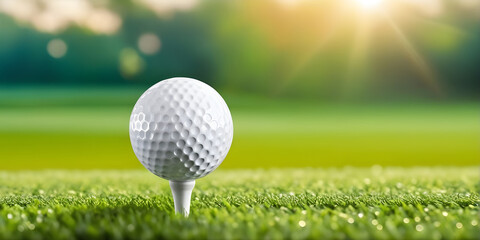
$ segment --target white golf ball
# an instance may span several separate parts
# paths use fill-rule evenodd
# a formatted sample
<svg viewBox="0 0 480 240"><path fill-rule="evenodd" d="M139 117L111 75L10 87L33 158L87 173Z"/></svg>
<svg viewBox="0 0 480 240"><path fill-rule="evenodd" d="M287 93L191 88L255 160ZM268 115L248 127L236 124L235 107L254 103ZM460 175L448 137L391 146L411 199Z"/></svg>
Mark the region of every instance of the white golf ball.
<svg viewBox="0 0 480 240"><path fill-rule="evenodd" d="M219 166L226 156L230 148L233 137L233 124L230 112L224 100L213 88L202 82L189 78L172 78L159 82L148 89L137 101L131 114L129 131L131 143L135 154L141 163L150 171L156 175L168 180L179 181L193 180L207 175Z"/></svg>

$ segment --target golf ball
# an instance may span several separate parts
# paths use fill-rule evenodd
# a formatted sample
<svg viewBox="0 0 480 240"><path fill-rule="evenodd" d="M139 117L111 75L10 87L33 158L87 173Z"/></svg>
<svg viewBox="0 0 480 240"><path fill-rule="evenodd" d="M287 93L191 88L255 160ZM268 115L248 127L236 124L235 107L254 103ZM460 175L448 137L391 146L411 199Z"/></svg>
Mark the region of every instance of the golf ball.
<svg viewBox="0 0 480 240"><path fill-rule="evenodd" d="M233 137L233 124L230 112L224 100L213 88L202 82L191 78L172 78L159 82L148 89L139 99L134 106L130 119L129 133L132 146L135 154L144 167L156 175L168 180L179 181L193 180L205 176L217 168L225 158L230 148Z"/></svg>

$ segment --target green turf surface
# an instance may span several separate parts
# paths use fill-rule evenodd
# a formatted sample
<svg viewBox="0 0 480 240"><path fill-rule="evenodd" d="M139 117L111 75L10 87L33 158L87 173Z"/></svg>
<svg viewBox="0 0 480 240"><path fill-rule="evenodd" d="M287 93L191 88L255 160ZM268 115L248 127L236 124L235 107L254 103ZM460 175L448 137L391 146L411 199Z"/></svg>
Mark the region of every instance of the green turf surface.
<svg viewBox="0 0 480 240"><path fill-rule="evenodd" d="M221 239L277 239L281 238L298 239L370 239L478 239L480 232L480 194L478 167L385 168L374 167L369 168L252 170L220 170L203 179L198 180L193 192L191 215L187 219L173 214L173 205L168 183L143 170L107 171L40 171L0 172L0 239L71 238L93 239L98 238L127 238L134 239L145 238L196 239L200 238Z"/></svg>
<svg viewBox="0 0 480 240"><path fill-rule="evenodd" d="M480 129L478 122L478 104L468 103L367 104L348 105L342 104L323 104L305 101L301 102L252 99L243 97L230 99L235 131L232 148L223 165L223 168L294 167L370 166L375 164L401 166L461 165L466 166L477 165L480 153L478 148ZM43 107L43 102L40 107L18 106L14 108L0 108L0 143L3 161L0 169L26 169L59 168L89 169L94 168L120 169L141 167L132 152L128 135L128 124L131 106L112 106L108 104L96 106L53 106Z"/></svg>

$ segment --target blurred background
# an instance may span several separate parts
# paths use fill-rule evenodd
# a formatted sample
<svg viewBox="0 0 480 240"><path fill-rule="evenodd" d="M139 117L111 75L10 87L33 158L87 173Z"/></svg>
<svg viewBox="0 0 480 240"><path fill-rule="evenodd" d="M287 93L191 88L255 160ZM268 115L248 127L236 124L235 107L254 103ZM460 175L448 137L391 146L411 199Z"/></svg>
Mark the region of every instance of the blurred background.
<svg viewBox="0 0 480 240"><path fill-rule="evenodd" d="M219 91L231 108L235 129L232 148L221 168L332 167L386 165L393 166L478 165L480 157L479 141L480 51L480 0L223 0L0 0L0 169L97 168L121 169L142 167L131 150L128 129L129 114L138 97L150 86L163 79L179 76L192 77L208 83Z"/></svg>

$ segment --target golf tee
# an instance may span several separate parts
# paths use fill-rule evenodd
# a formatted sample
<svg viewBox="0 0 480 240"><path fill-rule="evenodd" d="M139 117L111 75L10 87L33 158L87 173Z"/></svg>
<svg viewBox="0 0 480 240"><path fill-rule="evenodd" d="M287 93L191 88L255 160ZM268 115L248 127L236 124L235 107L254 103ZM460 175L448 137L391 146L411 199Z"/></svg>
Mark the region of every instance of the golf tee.
<svg viewBox="0 0 480 240"><path fill-rule="evenodd" d="M177 214L181 214L185 216L188 216L189 214L191 198L192 191L195 185L195 180L191 180L189 181L169 181L171 190L172 192L174 202L175 212Z"/></svg>

